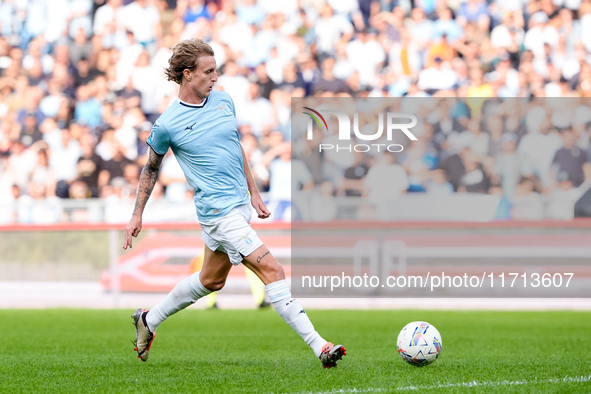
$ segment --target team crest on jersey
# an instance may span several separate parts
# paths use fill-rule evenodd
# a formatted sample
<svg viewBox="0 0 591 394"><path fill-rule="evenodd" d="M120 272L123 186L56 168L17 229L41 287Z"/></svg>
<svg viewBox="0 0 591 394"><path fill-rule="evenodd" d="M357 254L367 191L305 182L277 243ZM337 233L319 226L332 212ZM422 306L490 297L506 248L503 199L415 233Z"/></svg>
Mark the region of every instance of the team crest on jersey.
<svg viewBox="0 0 591 394"><path fill-rule="evenodd" d="M240 239L245 241L247 244L251 244L252 243L252 239L250 237L250 231L241 237L240 238Z"/></svg>
<svg viewBox="0 0 591 394"><path fill-rule="evenodd" d="M225 103L224 103L215 108L220 110L226 115L232 115L232 113L229 108L228 109Z"/></svg>

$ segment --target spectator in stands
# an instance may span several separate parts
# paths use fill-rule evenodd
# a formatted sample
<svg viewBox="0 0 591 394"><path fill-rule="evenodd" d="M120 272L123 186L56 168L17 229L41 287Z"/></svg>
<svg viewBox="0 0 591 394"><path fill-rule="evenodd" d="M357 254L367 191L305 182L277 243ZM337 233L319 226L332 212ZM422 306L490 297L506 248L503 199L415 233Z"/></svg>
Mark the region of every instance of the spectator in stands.
<svg viewBox="0 0 591 394"><path fill-rule="evenodd" d="M438 10L438 19L434 23L434 34L433 38L436 39L446 36L446 40L445 41L452 45L454 44L456 40L460 38L464 33L463 29L459 25L453 17L453 13L451 9L447 7L444 7ZM444 55L441 57L445 59Z"/></svg>
<svg viewBox="0 0 591 394"><path fill-rule="evenodd" d="M39 124L44 120L45 116L38 107L41 99L42 92L38 87L34 87L28 86L28 82L27 85L24 89L24 93L22 97L22 105L17 114L17 120L21 125L25 125L25 120L27 116L34 116L36 119L36 123ZM20 105L21 103L17 104Z"/></svg>
<svg viewBox="0 0 591 394"><path fill-rule="evenodd" d="M347 44L346 51L354 69L359 72L360 83L364 86L376 86L379 80L377 70L381 69L386 59L386 55L381 45L377 40L377 34L376 30L372 28L368 28L358 33L356 38Z"/></svg>
<svg viewBox="0 0 591 394"><path fill-rule="evenodd" d="M8 156L9 152L5 152L0 155L0 200L4 203L11 203L17 199L13 198L14 194L13 190L14 188L18 189L18 194L20 194L20 188L17 182L17 174L15 168L11 165L11 161Z"/></svg>
<svg viewBox="0 0 591 394"><path fill-rule="evenodd" d="M102 104L92 95L92 87L89 85L83 85L78 87L76 91L77 101L74 113L74 116L77 122L87 124L92 127L97 126L101 120L101 116Z"/></svg>
<svg viewBox="0 0 591 394"><path fill-rule="evenodd" d="M136 163L132 162L127 164L124 168L123 177L129 186L130 199L134 199L136 194L139 182L140 169Z"/></svg>
<svg viewBox="0 0 591 394"><path fill-rule="evenodd" d="M134 39L138 41L142 46L152 53L156 51L156 40L162 38L162 28L160 14L157 7L147 0L136 0L130 4L125 6L123 10L126 27L133 33Z"/></svg>
<svg viewBox="0 0 591 394"><path fill-rule="evenodd" d="M297 68L294 62L288 62L283 68L283 74L282 81L279 85L279 88L292 94L296 94L296 90L305 91L305 82L300 72L298 72Z"/></svg>
<svg viewBox="0 0 591 394"><path fill-rule="evenodd" d="M96 36L103 36L112 28L111 25L115 25L115 30L117 30L124 25L123 15L122 0L107 0L104 5L97 9L94 16L93 31Z"/></svg>
<svg viewBox="0 0 591 394"><path fill-rule="evenodd" d="M69 36L74 40L80 29L82 29L87 37L92 34L92 20L91 16L92 6L92 0L69 0L69 7L70 14L68 15L69 21Z"/></svg>
<svg viewBox="0 0 591 394"><path fill-rule="evenodd" d="M267 71L266 64L263 62L257 65L255 70L257 79L257 83L259 86L261 98L262 97L266 99L270 99L270 95L273 90L277 88L277 84L268 76Z"/></svg>
<svg viewBox="0 0 591 394"><path fill-rule="evenodd" d="M394 42L389 52L389 62L395 75L402 76L399 80L403 81L404 85L408 83L409 78L418 75L422 67L422 64L420 50L418 45L412 38L408 29L404 28L400 29L401 42Z"/></svg>
<svg viewBox="0 0 591 394"><path fill-rule="evenodd" d="M490 181L487 174L486 174L482 165L479 160L479 156L468 148L467 150L462 152L461 158L465 173L460 180L460 185L457 190L458 192L479 193L486 193L490 186Z"/></svg>
<svg viewBox="0 0 591 394"><path fill-rule="evenodd" d="M522 28L522 18L520 18L520 24L516 21L514 16L517 12L505 11L501 23L496 26L492 29L490 37L492 46L496 48L504 48L508 51L514 51L515 47L519 47L523 42L524 36L524 32Z"/></svg>
<svg viewBox="0 0 591 394"><path fill-rule="evenodd" d="M335 53L335 48L338 41L341 40L348 43L353 33L353 27L347 19L341 15L335 15L331 6L325 3L321 8L320 15L315 25L315 33L316 45L318 56L321 62L326 56L333 56Z"/></svg>
<svg viewBox="0 0 591 394"><path fill-rule="evenodd" d="M548 23L549 21L548 15L541 11L539 11L532 15L529 21L529 27L527 32L525 35L523 44L525 48L532 51L535 57L543 57L545 54L544 44L549 44L551 48L555 47L558 43L558 33L555 27Z"/></svg>
<svg viewBox="0 0 591 394"><path fill-rule="evenodd" d="M433 22L426 18L424 10L417 7L412 9L410 19L407 23L407 27L409 30L410 36L417 46L420 53L424 53L425 50L434 36Z"/></svg>
<svg viewBox="0 0 591 394"><path fill-rule="evenodd" d="M104 187L101 191L102 197L109 203L114 204L130 200L130 196L131 192L129 185L123 177L116 177L111 179L108 187Z"/></svg>
<svg viewBox="0 0 591 394"><path fill-rule="evenodd" d="M440 195L448 195L453 193L454 191L452 184L447 181L445 172L441 169L434 169L428 173L428 177L425 188L427 193L431 194Z"/></svg>
<svg viewBox="0 0 591 394"><path fill-rule="evenodd" d="M477 24L481 30L488 30L490 23L490 18L487 5L484 0L468 0L460 5L458 12L457 21L460 26L465 26L469 23Z"/></svg>
<svg viewBox="0 0 591 394"><path fill-rule="evenodd" d="M467 141L469 141L469 146L471 150L479 156L481 160L485 157L488 152L489 147L490 135L486 133L481 130L480 121L474 119L469 121L467 125L467 129L462 133L465 133Z"/></svg>
<svg viewBox="0 0 591 394"><path fill-rule="evenodd" d="M40 101L39 107L45 117L54 118L58 116L61 104L65 97L60 88L59 82L56 79L50 78L47 83L47 95Z"/></svg>
<svg viewBox="0 0 591 394"><path fill-rule="evenodd" d="M544 216L544 206L541 195L534 190L534 182L531 177L522 177L515 189L515 194L512 200L512 208L511 217L515 219L528 220L541 220Z"/></svg>
<svg viewBox="0 0 591 394"><path fill-rule="evenodd" d="M77 179L83 181L87 186L90 192L90 197L98 197L100 189L108 183L110 175L108 171L105 167L105 161L100 156L95 153L95 145L93 139L90 135L85 135L80 140L80 145L82 150L82 154L78 160L77 167Z"/></svg>
<svg viewBox="0 0 591 394"><path fill-rule="evenodd" d="M76 61L77 74L74 79L74 83L73 86L78 89L80 86L87 85L95 79L97 75L97 69L91 69L89 61L86 57L82 57ZM80 98L77 99L80 100Z"/></svg>
<svg viewBox="0 0 591 394"><path fill-rule="evenodd" d="M367 158L363 152L355 152L354 156L355 160L352 166L346 169L344 175L343 180L339 188L343 192L345 196L361 197L365 188L365 178L369 170L369 168L366 162Z"/></svg>
<svg viewBox="0 0 591 394"><path fill-rule="evenodd" d="M452 60L457 57L457 53L455 49L448 41L447 37L447 33L443 33L437 40L430 44L426 52L426 59L427 57L426 66L427 68L431 67L435 64L435 59L439 58L441 62L447 65L451 64Z"/></svg>
<svg viewBox="0 0 591 394"><path fill-rule="evenodd" d="M428 93L432 94L439 90L450 90L457 82L457 77L455 72L451 69L442 66L443 61L441 57L435 57L433 60L433 66L422 70L419 74L418 87Z"/></svg>
<svg viewBox="0 0 591 394"><path fill-rule="evenodd" d="M476 114L480 113L481 106L484 100L489 97L493 97L495 94L494 90L490 84L484 81L482 69L478 67L472 68L469 73L470 77L470 85L467 92L467 97L472 98L472 100L468 101L468 105L470 106L473 113Z"/></svg>
<svg viewBox="0 0 591 394"><path fill-rule="evenodd" d="M42 148L37 151L37 163L31 172L29 182L32 183L43 185L47 196L56 196L56 186L57 182L55 172L49 165L49 159L47 149Z"/></svg>
<svg viewBox="0 0 591 394"><path fill-rule="evenodd" d="M62 209L60 201L57 197L48 196L46 188L43 184L35 183L29 183L27 190L27 194L19 195L17 203L18 219L20 223L47 224L54 223L61 221Z"/></svg>
<svg viewBox="0 0 591 394"><path fill-rule="evenodd" d="M573 187L573 183L569 178L569 174L566 172L560 172L557 176L557 180L558 186L549 193L548 198L548 202L545 216L552 219L569 220L574 217L574 208L576 201L582 196L582 190Z"/></svg>
<svg viewBox="0 0 591 394"><path fill-rule="evenodd" d="M517 136L513 133L505 133L501 139L502 151L496 155L493 172L493 184L500 185L505 195L511 202L515 194L515 188L523 177L530 177L533 175L532 170L527 160L516 153L517 141ZM523 192L526 190L529 185L525 185Z"/></svg>
<svg viewBox="0 0 591 394"><path fill-rule="evenodd" d="M503 120L501 117L494 115L490 115L486 120L487 129L490 134L490 138L488 142L488 149L486 155L490 157L495 157L501 152L502 148L503 126ZM519 139L519 136L515 133L513 133L517 140Z"/></svg>
<svg viewBox="0 0 591 394"><path fill-rule="evenodd" d="M134 87L134 78L130 75L126 84L124 88L116 92L117 96L125 100L125 108L132 108L140 106L141 103L142 93Z"/></svg>
<svg viewBox="0 0 591 394"><path fill-rule="evenodd" d="M68 198L68 192L70 183L76 179L77 173L77 166L78 160L82 153L78 140L72 138L71 128L61 130L61 142L51 147L52 151L50 159L50 164L54 171L57 180L56 195L61 198Z"/></svg>
<svg viewBox="0 0 591 394"><path fill-rule="evenodd" d="M85 182L81 180L76 180L70 185L69 192L69 198L76 200L83 200L92 197L92 193Z"/></svg>
<svg viewBox="0 0 591 394"><path fill-rule="evenodd" d="M546 112L538 107L531 109L529 114L530 118L537 118L541 115L542 117L539 124L533 124L530 126L529 133L524 136L519 143L518 148L518 153L528 160L535 175L540 178L543 187L548 188L552 181L550 174L550 168L556 152L562 147L563 143L560 137L556 131L550 127Z"/></svg>
<svg viewBox="0 0 591 394"><path fill-rule="evenodd" d="M239 20L250 25L257 24L261 23L265 17L265 13L257 6L256 1L252 0L245 0L237 7L236 12Z"/></svg>
<svg viewBox="0 0 591 394"><path fill-rule="evenodd" d="M70 46L69 51L70 60L71 64L77 64L82 59L89 59L91 56L93 51L93 47L86 34L83 28L79 28L77 32L73 42Z"/></svg>
<svg viewBox="0 0 591 394"><path fill-rule="evenodd" d="M402 155L401 163L408 175L408 180L409 184L408 189L409 192L415 192L426 191L425 184L428 178L429 171L435 168L438 162L437 153L429 147L425 138L422 135L417 141L413 141L407 152Z"/></svg>
<svg viewBox="0 0 591 394"><path fill-rule="evenodd" d="M37 123L37 119L34 113L28 113L26 115L24 124L21 129L20 138L21 142L27 147L31 146L34 143L42 139L43 136L41 132Z"/></svg>
<svg viewBox="0 0 591 394"><path fill-rule="evenodd" d="M38 0L33 0L26 3L26 17L24 21L24 27L21 32L21 48L26 48L30 40L44 33L47 23L48 4L44 1Z"/></svg>
<svg viewBox="0 0 591 394"><path fill-rule="evenodd" d="M109 177L109 182L115 178L123 178L125 167L129 164L133 162L126 158L124 153L125 151L124 147L122 146L116 138L113 138L110 143L111 153L111 159L104 162L104 169L108 171Z"/></svg>
<svg viewBox="0 0 591 394"><path fill-rule="evenodd" d="M336 93L349 92L349 88L346 83L342 80L335 77L333 71L335 64L335 60L331 57L327 57L322 63L322 72L321 76L318 80L313 83L312 88L312 92L323 91L327 91Z"/></svg>
<svg viewBox="0 0 591 394"><path fill-rule="evenodd" d="M245 54L245 48L250 48L252 44L253 32L252 28L245 23L237 19L235 11L231 9L225 17L223 28L222 26L220 30L220 41L228 46L234 58L242 58Z"/></svg>
<svg viewBox="0 0 591 394"><path fill-rule="evenodd" d="M263 129L265 126L269 126L272 119L271 115L272 111L272 107L269 100L260 96L260 90L259 85L255 83L250 83L248 90L248 96L243 105L243 108L239 117L237 115L237 123L240 125L250 125L251 133L258 137L260 137L263 133Z"/></svg>
<svg viewBox="0 0 591 394"><path fill-rule="evenodd" d="M195 22L199 18L213 19L209 13L205 4L204 0L189 0L189 3L184 15L183 19L185 24Z"/></svg>
<svg viewBox="0 0 591 394"><path fill-rule="evenodd" d="M385 151L378 159L377 163L370 167L365 179L363 196L367 198L368 202L372 204L379 219L386 220L392 217L392 200L406 192L409 186L409 182L408 177L402 166L394 163L394 157L392 153Z"/></svg>
<svg viewBox="0 0 591 394"><path fill-rule="evenodd" d="M572 128L568 128L561 131L563 147L558 150L555 155L552 162L552 173L557 175L563 173L568 174L568 178L575 188L581 185L585 179L588 179L591 174L591 165L587 156L587 153L576 146L577 136Z"/></svg>

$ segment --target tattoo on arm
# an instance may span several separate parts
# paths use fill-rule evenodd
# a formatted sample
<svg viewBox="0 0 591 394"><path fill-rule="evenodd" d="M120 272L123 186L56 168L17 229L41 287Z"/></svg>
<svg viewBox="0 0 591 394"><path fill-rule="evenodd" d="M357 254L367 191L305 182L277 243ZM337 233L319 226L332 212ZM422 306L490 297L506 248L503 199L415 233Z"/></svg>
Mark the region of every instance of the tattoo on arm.
<svg viewBox="0 0 591 394"><path fill-rule="evenodd" d="M134 216L142 213L157 180L161 164L164 156L158 154L152 149L150 149L148 160L144 167L139 180L135 206L133 214Z"/></svg>
<svg viewBox="0 0 591 394"><path fill-rule="evenodd" d="M270 251L268 251L262 255L258 257L257 258L257 263L260 263L264 257L268 255L269 253L270 255Z"/></svg>

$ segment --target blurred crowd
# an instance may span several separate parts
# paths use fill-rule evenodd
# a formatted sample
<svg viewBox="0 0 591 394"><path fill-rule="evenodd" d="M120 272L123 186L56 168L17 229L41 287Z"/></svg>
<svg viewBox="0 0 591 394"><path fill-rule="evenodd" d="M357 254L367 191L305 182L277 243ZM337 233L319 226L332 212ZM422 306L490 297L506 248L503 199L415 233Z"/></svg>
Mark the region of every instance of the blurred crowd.
<svg viewBox="0 0 591 394"><path fill-rule="evenodd" d="M291 162L291 97L461 97L472 98L537 97L591 97L591 0L280 0L0 0L0 206L17 208L0 212L0 221L34 221L39 212L59 212L60 201L98 198L108 201L134 200L141 168L147 159L147 140L153 122L177 96L178 86L164 77L171 47L182 39L197 37L209 43L215 51L219 77L215 88L229 92L236 103L238 128L258 184L282 211L290 205L291 188L289 174L294 162L304 165L311 173L301 187L332 195L368 196L371 192L371 167L396 159L403 170L392 176L409 179L405 191L426 191L426 183L439 184L442 191L493 193L502 195L510 207L524 189L548 195L562 189L563 178L577 189L588 176L588 131L551 123L533 130L512 123L511 108L487 119L461 115L454 104L447 109L438 109L440 120L425 124L425 137L393 158L383 157L342 170L343 178L358 182L350 189L319 173L298 151ZM174 156L167 154L152 199L175 203L192 199L192 193ZM548 169L528 168L527 138L532 151L540 144ZM545 211L537 217L567 217ZM521 217L510 209L507 217ZM553 116L545 110L543 119Z"/></svg>

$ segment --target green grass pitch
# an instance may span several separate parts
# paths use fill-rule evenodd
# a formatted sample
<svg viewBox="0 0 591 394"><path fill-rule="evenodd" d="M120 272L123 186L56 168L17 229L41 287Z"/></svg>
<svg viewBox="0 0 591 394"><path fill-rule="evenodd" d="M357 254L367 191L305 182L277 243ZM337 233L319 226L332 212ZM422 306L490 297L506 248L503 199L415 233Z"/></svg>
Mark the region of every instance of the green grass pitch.
<svg viewBox="0 0 591 394"><path fill-rule="evenodd" d="M451 392L542 392L591 393L591 314L580 312L417 311L411 310L371 311L307 311L319 332L328 340L346 345L347 354L336 369L324 370L312 352L273 310L188 310L173 316L159 328L148 362L137 360L130 340L135 337L129 310L0 310L0 393L326 393ZM435 325L442 335L443 347L441 357L433 364L420 368L408 365L397 355L396 338L399 331L407 322L425 320Z"/></svg>

